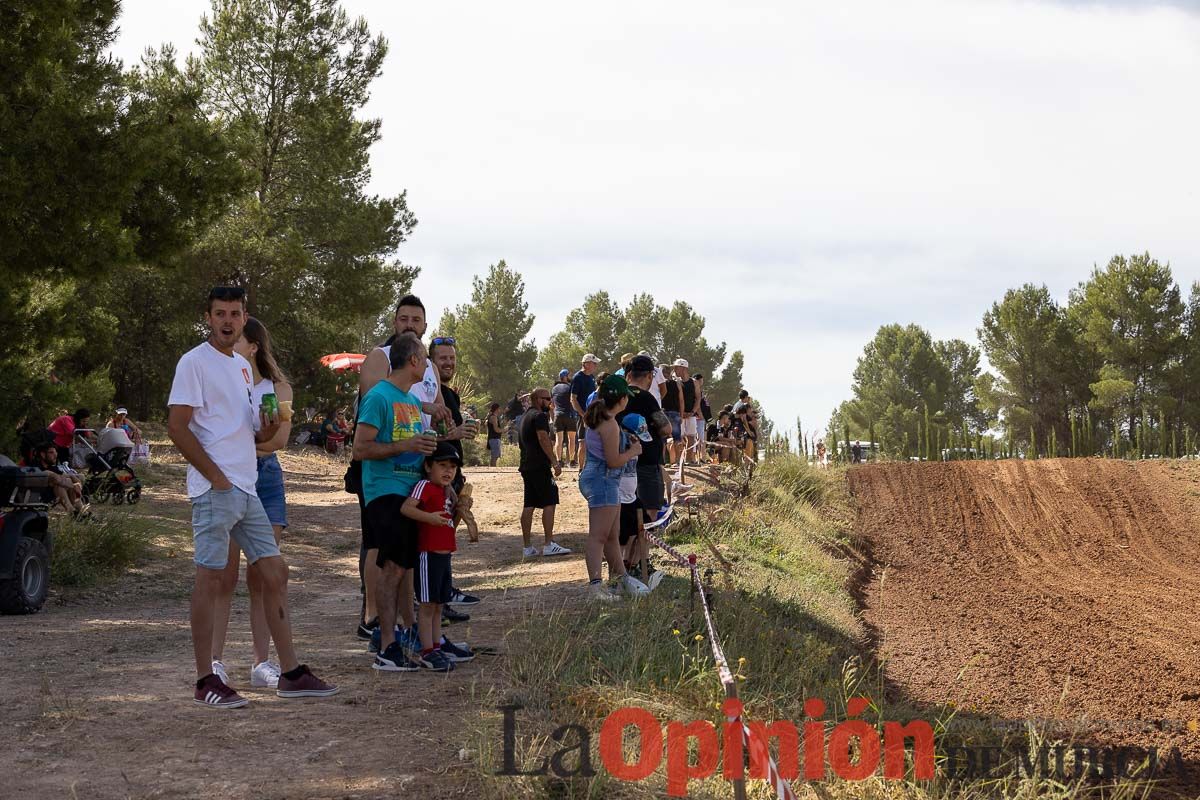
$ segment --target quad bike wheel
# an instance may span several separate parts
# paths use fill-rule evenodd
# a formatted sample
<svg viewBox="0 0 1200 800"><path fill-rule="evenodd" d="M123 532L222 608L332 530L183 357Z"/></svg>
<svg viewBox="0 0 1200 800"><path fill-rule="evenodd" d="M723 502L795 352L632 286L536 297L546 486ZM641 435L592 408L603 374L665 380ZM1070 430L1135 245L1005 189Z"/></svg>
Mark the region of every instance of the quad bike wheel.
<svg viewBox="0 0 1200 800"><path fill-rule="evenodd" d="M34 614L41 609L47 597L50 581L50 561L45 546L37 540L29 537L22 537L17 547L12 578L0 580L0 613L11 614Z"/></svg>

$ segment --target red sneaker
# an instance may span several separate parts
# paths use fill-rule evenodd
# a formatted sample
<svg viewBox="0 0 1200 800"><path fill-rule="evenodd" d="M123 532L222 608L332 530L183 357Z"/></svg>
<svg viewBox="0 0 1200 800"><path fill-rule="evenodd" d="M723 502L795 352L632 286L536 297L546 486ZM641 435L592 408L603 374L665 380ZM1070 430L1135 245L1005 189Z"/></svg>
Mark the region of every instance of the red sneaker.
<svg viewBox="0 0 1200 800"><path fill-rule="evenodd" d="M247 706L249 701L239 695L214 674L211 674L197 681L194 696L194 702L199 705L215 708L229 709Z"/></svg>
<svg viewBox="0 0 1200 800"><path fill-rule="evenodd" d="M282 698L319 697L327 697L339 693L339 688L322 681L312 674L307 665L300 665L301 674L293 680L282 675L280 676L276 694Z"/></svg>

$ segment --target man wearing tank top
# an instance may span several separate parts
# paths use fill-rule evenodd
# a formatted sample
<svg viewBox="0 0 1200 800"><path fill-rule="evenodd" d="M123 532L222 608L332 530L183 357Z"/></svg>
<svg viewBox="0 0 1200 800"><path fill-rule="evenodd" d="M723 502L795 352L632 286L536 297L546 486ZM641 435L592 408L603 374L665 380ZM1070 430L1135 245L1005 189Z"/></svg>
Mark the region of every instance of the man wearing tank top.
<svg viewBox="0 0 1200 800"><path fill-rule="evenodd" d="M359 400L390 374L390 351L392 342L403 333L413 333L419 338L423 337L427 329L426 312L422 301L414 295L406 295L399 300L394 318L394 335L370 352L360 368ZM365 511L364 497L360 490L358 494L360 505L360 524L362 531L360 550L360 589L365 595L357 633L360 638L369 639L378 622L378 610L374 606L375 586L379 571L376 565L378 547ZM422 428L429 431L440 420L452 425L452 414L442 401L437 369L427 357L425 371L421 381L412 385L410 390L422 403ZM400 590L400 597L413 597L412 574L407 572Z"/></svg>

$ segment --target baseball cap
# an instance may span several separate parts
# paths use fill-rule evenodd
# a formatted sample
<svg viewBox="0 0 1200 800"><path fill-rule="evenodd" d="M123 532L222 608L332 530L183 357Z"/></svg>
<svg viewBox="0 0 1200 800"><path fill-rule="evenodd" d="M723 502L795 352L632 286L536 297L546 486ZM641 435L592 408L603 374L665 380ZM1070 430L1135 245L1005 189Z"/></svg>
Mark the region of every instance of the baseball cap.
<svg viewBox="0 0 1200 800"><path fill-rule="evenodd" d="M128 410L124 407L117 407L114 412L114 414L121 415L128 415Z"/></svg>
<svg viewBox="0 0 1200 800"><path fill-rule="evenodd" d="M625 416L622 420L621 424L626 429L637 436L642 442L652 442L653 438L649 431L645 418L639 414L633 413Z"/></svg>
<svg viewBox="0 0 1200 800"><path fill-rule="evenodd" d="M569 369L563 368L565 369L560 370L559 375L560 378L568 376L570 374Z"/></svg>
<svg viewBox="0 0 1200 800"><path fill-rule="evenodd" d="M445 441L438 442L434 453L426 458L431 461L452 461L462 467L462 460L457 451L449 442Z"/></svg>
<svg viewBox="0 0 1200 800"><path fill-rule="evenodd" d="M620 356L620 364L627 364L633 359L635 354L631 353L626 353Z"/></svg>
<svg viewBox="0 0 1200 800"><path fill-rule="evenodd" d="M595 354L587 353L581 358L581 363L595 363L599 365L600 361Z"/></svg>
<svg viewBox="0 0 1200 800"><path fill-rule="evenodd" d="M626 381L623 377L614 374L607 377L602 382L598 391L601 398L606 400L611 399L616 399L622 396L633 396Z"/></svg>
<svg viewBox="0 0 1200 800"><path fill-rule="evenodd" d="M656 368L654 362L649 356L643 355L637 355L630 361L629 371L634 372L653 372Z"/></svg>
<svg viewBox="0 0 1200 800"><path fill-rule="evenodd" d="M678 358L673 364L672 366L677 367L685 368L685 369L689 368L689 364L687 360L682 358Z"/></svg>

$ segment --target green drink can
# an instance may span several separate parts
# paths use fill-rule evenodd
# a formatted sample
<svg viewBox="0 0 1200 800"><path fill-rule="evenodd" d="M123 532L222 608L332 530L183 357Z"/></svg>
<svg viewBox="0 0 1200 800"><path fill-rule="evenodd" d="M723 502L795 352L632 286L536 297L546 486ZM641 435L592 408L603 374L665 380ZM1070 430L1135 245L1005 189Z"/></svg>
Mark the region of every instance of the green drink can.
<svg viewBox="0 0 1200 800"><path fill-rule="evenodd" d="M265 393L262 398L261 405L263 410L268 416L273 417L277 416L279 412L279 405L277 397L275 393Z"/></svg>
<svg viewBox="0 0 1200 800"><path fill-rule="evenodd" d="M440 420L437 424L437 432L439 436L443 438L449 435L449 428L445 420Z"/></svg>

